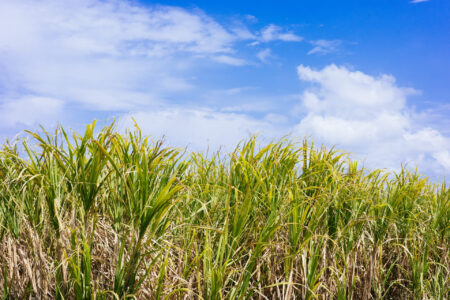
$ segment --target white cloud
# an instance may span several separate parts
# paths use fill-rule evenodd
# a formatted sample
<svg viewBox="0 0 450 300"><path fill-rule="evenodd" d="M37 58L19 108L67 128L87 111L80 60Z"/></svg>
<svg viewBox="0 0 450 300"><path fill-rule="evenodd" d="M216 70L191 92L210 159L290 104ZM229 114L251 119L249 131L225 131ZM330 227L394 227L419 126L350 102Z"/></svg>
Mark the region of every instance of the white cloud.
<svg viewBox="0 0 450 300"><path fill-rule="evenodd" d="M273 57L272 52L270 48L267 48L260 51L256 54L256 56L261 62L266 63L268 62L269 58Z"/></svg>
<svg viewBox="0 0 450 300"><path fill-rule="evenodd" d="M12 127L19 125L31 126L38 122L42 124L51 124L57 121L57 117L61 117L62 111L62 101L57 99L32 96L25 96L7 102L0 103L0 126L5 128Z"/></svg>
<svg viewBox="0 0 450 300"><path fill-rule="evenodd" d="M433 156L438 162L440 164L447 170L450 170L450 155L449 151L441 151L433 153Z"/></svg>
<svg viewBox="0 0 450 300"><path fill-rule="evenodd" d="M170 145L183 146L189 146L190 149L201 150L205 150L207 146L216 150L222 147L229 150L243 139L248 137L255 133L261 132L266 136L276 136L276 128L269 123L263 120L258 120L243 114L218 112L208 109L190 109L178 107L174 107L159 111L143 111L130 114L122 117L119 121L119 126L123 128L132 128L134 118L142 129L144 133L159 138L163 132ZM270 115L267 117L274 120L274 116Z"/></svg>
<svg viewBox="0 0 450 300"><path fill-rule="evenodd" d="M311 87L305 90L302 95L302 100L300 110L305 115L296 127L296 134L310 136L320 142L353 152L355 157L363 159L369 167L398 169L401 162L407 163L409 167L418 166L425 172L436 174L449 172L450 139L435 129L429 128L424 124L420 124L408 107L406 101L408 96L418 92L412 89L399 87L395 82L395 78L389 75L371 76L358 71L351 71L344 67L330 65L320 70L312 69L301 64L298 68L298 73L301 80L313 83Z"/></svg>
<svg viewBox="0 0 450 300"><path fill-rule="evenodd" d="M338 111L341 113L353 114L353 109L360 107L364 109L363 113L370 113L370 109L392 109L397 110L404 107L407 96L418 92L413 89L397 87L394 76L388 75L382 75L377 78L363 73L359 71L351 71L343 67L338 67L335 65L330 65L319 71L301 65L297 68L300 79L314 83L319 85L320 89L311 94L318 97L332 100L321 104L320 109L326 109L329 111ZM365 118L365 115L360 116Z"/></svg>
<svg viewBox="0 0 450 300"><path fill-rule="evenodd" d="M9 80L0 83L6 86L4 93L16 93L24 89L40 96L60 99L66 103L79 103L89 110L126 110L157 103L168 95L189 89L193 86L186 80L185 73L191 69L196 56L201 55L205 56L231 52L232 43L237 39L219 24L199 11L193 12L174 7L156 7L150 8L134 5L127 1L72 0L63 2L50 0L37 1L1 1L0 6L0 63ZM14 98L6 95L6 99Z"/></svg>
<svg viewBox="0 0 450 300"><path fill-rule="evenodd" d="M300 40L297 36L274 25L267 26L261 31L253 32L243 25L236 26L220 24L201 10L191 10L170 6L142 5L135 1L99 0L69 0L65 1L49 0L1 0L0 5L0 95L3 107L19 105L22 93L36 95L37 99L58 99L61 111L70 104L82 111L126 112L132 110L147 109L156 105L164 106L168 99L173 99L195 89L194 81L200 60L203 66L214 66L211 61L236 66L242 66L250 64L245 58L240 58L237 49L239 41L259 41L264 37L265 42ZM37 116L29 120L39 121L45 117ZM257 19L246 16L252 22Z"/></svg>
<svg viewBox="0 0 450 300"><path fill-rule="evenodd" d="M303 40L303 38L289 31L285 32L283 32L282 28L273 24L271 24L262 29L260 35L260 40L264 42L268 42L280 40L280 41L293 42L298 42Z"/></svg>
<svg viewBox="0 0 450 300"><path fill-rule="evenodd" d="M244 16L246 17L245 18L248 22L253 23L257 23L258 21L258 20L255 16L248 14Z"/></svg>
<svg viewBox="0 0 450 300"><path fill-rule="evenodd" d="M201 12L191 12L175 7L166 7L150 8L134 5L127 1L72 0L62 2L49 0L39 2L23 0L25 1L4 1L0 6L2 25L13 25L18 26L13 32L2 26L2 31L0 37L0 45L25 51L24 45L39 45L44 38L59 50L70 49L78 54L127 55L131 54L150 56L166 56L174 51L180 51L206 53L216 53L230 50L230 46L235 37L212 19Z"/></svg>
<svg viewBox="0 0 450 300"><path fill-rule="evenodd" d="M218 56L213 57L213 61L214 60L221 63L228 64L234 66L242 66L250 64L244 59L242 59L230 56L224 55L220 55Z"/></svg>
<svg viewBox="0 0 450 300"><path fill-rule="evenodd" d="M307 53L308 55L315 54L326 54L330 53L335 52L337 51L342 42L339 40L328 40L320 39L322 40L317 40L309 42L315 47Z"/></svg>
<svg viewBox="0 0 450 300"><path fill-rule="evenodd" d="M410 3L418 3L427 2L430 0L414 0L410 1Z"/></svg>

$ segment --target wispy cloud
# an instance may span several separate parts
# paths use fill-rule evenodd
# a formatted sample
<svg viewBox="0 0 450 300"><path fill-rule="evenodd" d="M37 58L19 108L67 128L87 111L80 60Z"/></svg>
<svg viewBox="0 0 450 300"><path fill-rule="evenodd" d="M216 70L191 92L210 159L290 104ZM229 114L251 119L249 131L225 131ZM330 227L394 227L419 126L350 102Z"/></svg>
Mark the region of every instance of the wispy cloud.
<svg viewBox="0 0 450 300"><path fill-rule="evenodd" d="M212 59L218 62L234 66L242 66L250 64L247 60L234 57L226 55L221 55L217 56L214 56Z"/></svg>
<svg viewBox="0 0 450 300"><path fill-rule="evenodd" d="M341 45L342 41L340 40L328 40L320 39L322 40L317 40L309 42L315 47L307 53L308 55L315 54L326 54L338 51L340 45Z"/></svg>
<svg viewBox="0 0 450 300"><path fill-rule="evenodd" d="M267 48L260 51L256 54L256 56L261 62L266 63L267 63L269 59L273 56L270 48Z"/></svg>
<svg viewBox="0 0 450 300"><path fill-rule="evenodd" d="M59 2L48 0L36 2L25 1L1 1L0 6L0 59L3 71L7 74L8 82L0 85L7 85L7 89L1 91L4 101L20 102L20 93L24 90L31 94L46 98L60 99L62 108L69 103L78 103L88 110L128 110L147 105L156 104L172 93L177 93L192 88L185 75L191 68L197 56L208 58L232 52L233 43L239 39L201 11L192 12L176 7L159 7L151 8L135 5L125 1L102 1L92 0ZM14 32L6 28L15 28Z"/></svg>
<svg viewBox="0 0 450 300"><path fill-rule="evenodd" d="M50 115L40 114L26 120L27 124L39 123L50 118L56 118L70 105L76 105L79 109L87 111L122 112L147 108L153 106L165 106L167 99L195 89L195 84L192 80L200 60L204 66L216 62L236 66L249 65L249 60L239 54L237 44L241 41L297 41L301 39L293 33L273 25L251 30L243 25L235 26L219 23L199 9L192 10L169 6L149 6L130 1L100 0L72 0L60 2L52 0L32 1L5 0L0 2L0 60L2 73L0 77L0 106L11 124L19 124L20 108L34 107L38 100L51 106L56 103L59 113ZM53 99L58 102L50 102L42 99ZM19 116L15 122L12 116Z"/></svg>
<svg viewBox="0 0 450 300"><path fill-rule="evenodd" d="M271 24L261 30L260 35L260 40L264 42L278 41L293 42L299 42L303 40L303 37L299 36L294 33L290 31L283 31L281 27Z"/></svg>
<svg viewBox="0 0 450 300"><path fill-rule="evenodd" d="M291 31L285 31L282 27L272 24L270 24L254 34L253 36L254 40L249 43L250 46L255 46L264 43L279 41L288 42L299 42L303 41L303 37L298 35Z"/></svg>
<svg viewBox="0 0 450 300"><path fill-rule="evenodd" d="M418 3L427 2L431 0L413 0L409 2L412 3Z"/></svg>

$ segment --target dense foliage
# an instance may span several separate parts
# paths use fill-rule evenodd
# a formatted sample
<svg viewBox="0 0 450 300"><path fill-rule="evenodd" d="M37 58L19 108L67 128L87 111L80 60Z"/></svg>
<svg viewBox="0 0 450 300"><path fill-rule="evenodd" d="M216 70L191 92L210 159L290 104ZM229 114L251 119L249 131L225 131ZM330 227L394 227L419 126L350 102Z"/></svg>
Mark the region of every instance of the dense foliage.
<svg viewBox="0 0 450 300"><path fill-rule="evenodd" d="M287 139L260 146L255 137L241 144L229 155L192 153L164 146L162 142L143 137L138 127L134 132L119 134L112 125L95 132L93 122L82 136L59 127L54 134L29 132L30 139L5 144L0 152L0 291L3 298L115 299L133 298L148 299L449 299L450 189L444 184L433 184L423 177L404 169L397 174L365 170L341 152L314 147L305 141L299 144Z"/></svg>

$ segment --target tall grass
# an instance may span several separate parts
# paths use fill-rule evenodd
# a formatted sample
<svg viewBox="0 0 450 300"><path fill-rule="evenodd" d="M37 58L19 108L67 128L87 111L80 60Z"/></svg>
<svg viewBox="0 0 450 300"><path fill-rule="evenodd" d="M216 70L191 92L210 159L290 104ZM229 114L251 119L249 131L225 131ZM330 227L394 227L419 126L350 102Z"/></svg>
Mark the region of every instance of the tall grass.
<svg viewBox="0 0 450 300"><path fill-rule="evenodd" d="M444 183L439 185L403 168L399 173L391 174L380 170L366 171L342 152L284 139L261 146L255 137L240 144L229 154L186 153L183 149L165 147L162 142L143 137L139 128L121 135L111 125L96 131L93 123L81 134L59 128L54 132L29 133L29 140L19 140L3 145L0 154L0 293L4 299L27 298L89 299L442 299L450 297L450 188Z"/></svg>

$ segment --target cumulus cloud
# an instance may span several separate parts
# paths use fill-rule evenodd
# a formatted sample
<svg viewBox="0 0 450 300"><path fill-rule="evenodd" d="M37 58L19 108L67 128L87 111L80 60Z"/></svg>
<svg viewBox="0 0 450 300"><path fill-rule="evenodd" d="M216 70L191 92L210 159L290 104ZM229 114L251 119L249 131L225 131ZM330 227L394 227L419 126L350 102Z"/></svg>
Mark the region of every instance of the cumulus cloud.
<svg viewBox="0 0 450 300"><path fill-rule="evenodd" d="M390 75L371 76L358 71L352 71L344 67L330 65L320 70L301 65L297 68L300 79L312 84L302 95L300 111L305 114L296 127L295 133L313 137L320 142L353 152L354 156L363 160L370 167L385 167L389 169L398 169L401 162L406 163L409 167L420 166L425 170L435 174L449 172L450 139L438 131L421 124L407 105L407 96L418 93L415 89L399 87L396 83L395 78Z"/></svg>
<svg viewBox="0 0 450 300"><path fill-rule="evenodd" d="M320 39L322 40L317 40L309 42L314 46L307 54L309 55L314 54L326 54L338 51L339 46L341 45L342 41L338 40L328 40Z"/></svg>

